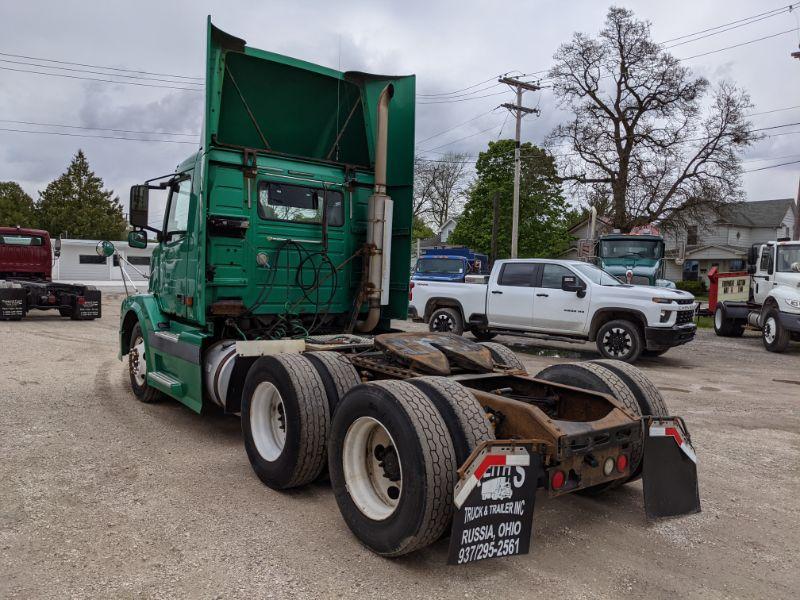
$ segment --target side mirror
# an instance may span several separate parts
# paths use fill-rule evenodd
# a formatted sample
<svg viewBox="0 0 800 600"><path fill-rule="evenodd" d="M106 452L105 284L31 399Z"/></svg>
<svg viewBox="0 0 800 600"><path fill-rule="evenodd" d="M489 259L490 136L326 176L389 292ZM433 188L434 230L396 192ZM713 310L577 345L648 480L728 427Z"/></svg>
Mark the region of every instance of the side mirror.
<svg viewBox="0 0 800 600"><path fill-rule="evenodd" d="M562 275L561 289L564 291L577 293L578 297L584 297L586 287L584 282L574 275Z"/></svg>
<svg viewBox="0 0 800 600"><path fill-rule="evenodd" d="M60 257L61 253L62 242L60 237L54 240L53 252L55 257Z"/></svg>
<svg viewBox="0 0 800 600"><path fill-rule="evenodd" d="M106 258L112 256L116 251L115 247L113 243L109 241L99 241L96 246L96 253L100 256Z"/></svg>
<svg viewBox="0 0 800 600"><path fill-rule="evenodd" d="M129 217L131 225L138 228L148 228L149 187L146 185L133 185L130 190Z"/></svg>
<svg viewBox="0 0 800 600"><path fill-rule="evenodd" d="M145 231L141 230L136 231L132 231L128 233L128 245L133 248L140 249L147 249L147 235Z"/></svg>

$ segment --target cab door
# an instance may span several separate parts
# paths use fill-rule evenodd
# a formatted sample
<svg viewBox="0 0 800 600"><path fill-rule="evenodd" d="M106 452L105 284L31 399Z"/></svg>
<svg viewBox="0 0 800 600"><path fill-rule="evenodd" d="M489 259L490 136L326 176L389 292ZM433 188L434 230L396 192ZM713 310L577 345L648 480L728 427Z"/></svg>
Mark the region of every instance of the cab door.
<svg viewBox="0 0 800 600"><path fill-rule="evenodd" d="M193 302L187 298L187 268L190 246L190 219L193 196L192 191L192 180L189 172L177 175L171 184L167 202L158 264L159 288L155 290L161 310L165 313L186 318L187 310L187 302Z"/></svg>
<svg viewBox="0 0 800 600"><path fill-rule="evenodd" d="M562 276L569 276L580 277L564 265L549 263L544 263L538 276L535 289L535 309L533 315L533 326L538 329L575 333L583 332L586 323L590 298L591 287L587 286L584 297L579 297L578 293L562 290Z"/></svg>
<svg viewBox="0 0 800 600"><path fill-rule="evenodd" d="M518 329L530 329L532 325L532 319L534 304L534 283L537 264L530 262L507 262L501 266L497 281L489 284L487 303L487 318L491 326Z"/></svg>
<svg viewBox="0 0 800 600"><path fill-rule="evenodd" d="M773 286L771 279L774 271L774 257L775 247L772 245L762 245L755 273L753 276L753 297L755 302L762 305L771 290Z"/></svg>

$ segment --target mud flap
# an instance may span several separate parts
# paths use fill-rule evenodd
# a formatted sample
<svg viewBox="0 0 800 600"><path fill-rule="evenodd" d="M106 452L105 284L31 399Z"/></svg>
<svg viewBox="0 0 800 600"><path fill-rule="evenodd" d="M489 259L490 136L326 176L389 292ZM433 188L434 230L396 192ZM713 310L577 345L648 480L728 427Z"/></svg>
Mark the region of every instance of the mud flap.
<svg viewBox="0 0 800 600"><path fill-rule="evenodd" d="M94 289L86 289L82 297L76 296L73 301L73 311L72 315L74 320L89 320L101 317L101 291Z"/></svg>
<svg viewBox="0 0 800 600"><path fill-rule="evenodd" d="M448 564L462 564L484 559L529 553L535 495L538 480L542 470L540 454L531 451L531 445L492 441L486 442L471 455L459 471L461 478L455 488L454 499L456 510L451 531Z"/></svg>
<svg viewBox="0 0 800 600"><path fill-rule="evenodd" d="M23 288L4 287L0 289L0 320L15 320L23 318L27 311L27 290Z"/></svg>
<svg viewBox="0 0 800 600"><path fill-rule="evenodd" d="M682 419L673 416L663 418L646 418L644 423L645 433L643 464L643 484L645 511L648 519L654 519L692 514L701 512L697 474L697 460L688 431Z"/></svg>

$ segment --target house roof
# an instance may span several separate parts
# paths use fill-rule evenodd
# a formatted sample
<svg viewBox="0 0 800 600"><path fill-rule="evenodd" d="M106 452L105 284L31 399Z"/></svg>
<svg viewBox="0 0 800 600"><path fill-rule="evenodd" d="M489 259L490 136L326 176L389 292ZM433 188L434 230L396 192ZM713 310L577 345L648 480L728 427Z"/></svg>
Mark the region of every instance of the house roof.
<svg viewBox="0 0 800 600"><path fill-rule="evenodd" d="M793 209L794 202L792 198L736 203L724 208L722 220L733 225L747 227L776 228L780 226L787 212Z"/></svg>
<svg viewBox="0 0 800 600"><path fill-rule="evenodd" d="M567 230L571 234L589 223L591 217L587 216ZM598 215L597 220L597 225L602 224L611 227L611 222L604 217Z"/></svg>

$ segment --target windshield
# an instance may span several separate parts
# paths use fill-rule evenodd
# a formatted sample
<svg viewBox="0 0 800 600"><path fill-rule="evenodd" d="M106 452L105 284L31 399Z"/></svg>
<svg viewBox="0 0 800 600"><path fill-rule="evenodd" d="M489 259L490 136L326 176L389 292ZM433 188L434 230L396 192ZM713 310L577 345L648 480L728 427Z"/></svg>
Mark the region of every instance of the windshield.
<svg viewBox="0 0 800 600"><path fill-rule="evenodd" d="M601 241L600 246L600 256L604 258L625 258L630 257L634 258L655 259L661 258L661 242L657 240L643 240L632 238L631 239L611 240Z"/></svg>
<svg viewBox="0 0 800 600"><path fill-rule="evenodd" d="M0 236L0 245L38 246L43 246L43 239L39 236L35 236L16 234L4 234Z"/></svg>
<svg viewBox="0 0 800 600"><path fill-rule="evenodd" d="M777 255L777 272L800 272L800 245L793 245L791 246L778 246Z"/></svg>
<svg viewBox="0 0 800 600"><path fill-rule="evenodd" d="M416 272L421 273L463 274L464 270L463 263L460 259L437 258L427 258L418 260Z"/></svg>
<svg viewBox="0 0 800 600"><path fill-rule="evenodd" d="M623 285L618 279L606 271L594 265L586 263L570 265L574 268L593 282L593 283L605 286L616 286Z"/></svg>

